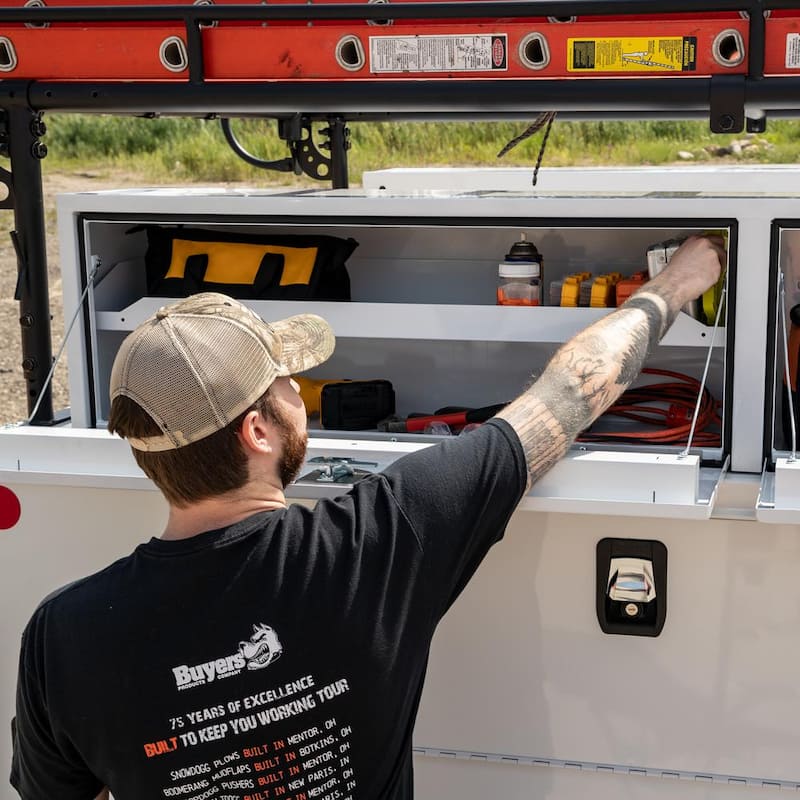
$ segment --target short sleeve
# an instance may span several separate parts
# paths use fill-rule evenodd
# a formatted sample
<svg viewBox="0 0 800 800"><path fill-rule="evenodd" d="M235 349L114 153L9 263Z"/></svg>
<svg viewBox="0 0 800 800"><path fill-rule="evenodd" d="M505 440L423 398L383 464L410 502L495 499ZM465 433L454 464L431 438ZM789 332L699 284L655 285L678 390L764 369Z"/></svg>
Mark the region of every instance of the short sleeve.
<svg viewBox="0 0 800 800"><path fill-rule="evenodd" d="M384 475L398 504L419 538L429 569L429 580L438 581L443 590L441 615L458 595L492 545L502 538L510 517L520 500L527 484L527 475L523 450L515 431L504 420L494 420L469 433L452 438L399 459L384 471Z"/></svg>
<svg viewBox="0 0 800 800"><path fill-rule="evenodd" d="M37 640L43 627L40 609L29 624L22 641L18 678L15 722L12 726L13 746L11 783L24 800L40 800L44 797L57 797L61 800L89 800L97 795L104 786L88 769L67 738L57 733L49 712L45 690L42 643Z"/></svg>

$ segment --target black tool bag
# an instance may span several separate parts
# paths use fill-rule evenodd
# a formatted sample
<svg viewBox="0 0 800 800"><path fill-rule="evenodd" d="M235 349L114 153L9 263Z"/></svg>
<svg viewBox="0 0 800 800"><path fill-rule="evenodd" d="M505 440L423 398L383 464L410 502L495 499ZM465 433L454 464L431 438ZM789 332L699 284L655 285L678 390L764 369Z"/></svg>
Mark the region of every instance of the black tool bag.
<svg viewBox="0 0 800 800"><path fill-rule="evenodd" d="M375 428L380 420L394 413L395 409L395 394L392 384L387 380L367 380L326 383L322 388L320 400L320 421L323 428L330 430L365 430Z"/></svg>
<svg viewBox="0 0 800 800"><path fill-rule="evenodd" d="M145 258L148 293L155 296L182 297L205 291L217 291L239 299L318 300L350 300L350 282L345 262L359 244L355 240L323 235L294 235L244 234L177 227L147 226L148 246Z"/></svg>

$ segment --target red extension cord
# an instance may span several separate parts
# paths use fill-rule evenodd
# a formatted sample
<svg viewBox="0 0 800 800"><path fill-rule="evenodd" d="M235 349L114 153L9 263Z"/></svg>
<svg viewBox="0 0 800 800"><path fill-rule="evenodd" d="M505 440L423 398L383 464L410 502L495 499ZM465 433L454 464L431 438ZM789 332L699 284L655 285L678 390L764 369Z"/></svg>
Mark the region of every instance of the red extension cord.
<svg viewBox="0 0 800 800"><path fill-rule="evenodd" d="M651 384L626 390L614 405L599 418L604 421L611 417L623 418L657 429L638 431L623 430L593 432L590 428L578 437L578 442L649 442L661 444L686 444L691 428L691 424L701 386L699 381L686 375L666 370L647 368L641 374L658 375L673 379L672 381ZM719 409L721 405L705 387L702 392L699 412L692 444L703 446L720 446L721 441Z"/></svg>

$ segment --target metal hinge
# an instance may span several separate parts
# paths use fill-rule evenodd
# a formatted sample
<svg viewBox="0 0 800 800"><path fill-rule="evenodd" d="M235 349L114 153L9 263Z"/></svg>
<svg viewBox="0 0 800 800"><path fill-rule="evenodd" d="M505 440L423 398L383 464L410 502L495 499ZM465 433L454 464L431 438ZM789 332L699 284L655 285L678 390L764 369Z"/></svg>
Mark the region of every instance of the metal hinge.
<svg viewBox="0 0 800 800"><path fill-rule="evenodd" d="M414 747L413 752L416 756L497 763L521 766L548 767L606 774L622 775L687 781L796 791L800 790L800 780L775 780L762 778L666 769L559 759L497 753L478 752L421 747Z"/></svg>

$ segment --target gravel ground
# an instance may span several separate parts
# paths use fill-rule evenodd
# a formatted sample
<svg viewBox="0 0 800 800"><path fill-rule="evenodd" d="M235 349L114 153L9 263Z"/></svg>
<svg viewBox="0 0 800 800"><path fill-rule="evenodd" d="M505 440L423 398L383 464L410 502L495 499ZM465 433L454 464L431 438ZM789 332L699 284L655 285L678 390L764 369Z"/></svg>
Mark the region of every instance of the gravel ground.
<svg viewBox="0 0 800 800"><path fill-rule="evenodd" d="M27 418L26 388L20 364L21 360L19 317L19 303L13 299L17 276L17 261L11 240L7 233L0 233L0 349L0 424L15 422ZM55 196L60 193L147 185L145 180L134 174L105 170L101 173L72 173L47 171L43 183L47 235L48 265L52 323L53 354L57 353L63 339L64 324L58 242L56 232ZM53 390L54 409L60 409L69 405L67 384L68 378L66 360L63 355L54 375ZM5 232L14 229L14 219L12 211L0 211L0 231Z"/></svg>

